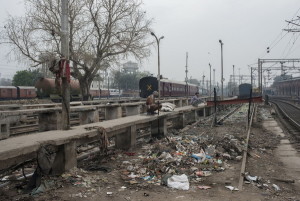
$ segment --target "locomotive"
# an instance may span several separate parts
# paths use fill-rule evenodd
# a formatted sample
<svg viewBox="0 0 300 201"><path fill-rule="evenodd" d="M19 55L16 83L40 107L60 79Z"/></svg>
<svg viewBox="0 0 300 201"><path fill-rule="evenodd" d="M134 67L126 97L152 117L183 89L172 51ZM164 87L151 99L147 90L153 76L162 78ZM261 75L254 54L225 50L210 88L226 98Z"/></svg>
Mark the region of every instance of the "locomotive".
<svg viewBox="0 0 300 201"><path fill-rule="evenodd" d="M250 90L252 89L252 93L252 97L255 97L260 96L259 92L257 88L252 88L252 87L252 85L248 83L242 83L244 84L240 84L239 87L239 94L238 98L241 99L245 99L250 98Z"/></svg>
<svg viewBox="0 0 300 201"><path fill-rule="evenodd" d="M163 97L174 97L187 96L191 96L195 94L197 92L199 92L199 88L197 85L193 84L187 84L184 82L177 81L166 79L160 79L160 96ZM152 94L154 90L155 91L158 91L158 81L156 77L148 76L140 79L139 83L140 97L145 98Z"/></svg>

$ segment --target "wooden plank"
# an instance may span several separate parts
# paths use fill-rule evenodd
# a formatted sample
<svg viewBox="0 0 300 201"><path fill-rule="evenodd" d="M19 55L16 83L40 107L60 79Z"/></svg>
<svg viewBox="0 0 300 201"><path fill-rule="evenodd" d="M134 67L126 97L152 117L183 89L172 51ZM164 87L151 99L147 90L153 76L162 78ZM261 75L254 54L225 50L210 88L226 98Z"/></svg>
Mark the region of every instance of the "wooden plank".
<svg viewBox="0 0 300 201"><path fill-rule="evenodd" d="M250 123L247 131L247 135L245 149L243 153L243 158L241 168L239 181L238 188L241 192L243 184L244 181L244 177L246 165L247 158L248 146L250 135L251 127L253 120L254 115L256 111L256 105L252 113Z"/></svg>

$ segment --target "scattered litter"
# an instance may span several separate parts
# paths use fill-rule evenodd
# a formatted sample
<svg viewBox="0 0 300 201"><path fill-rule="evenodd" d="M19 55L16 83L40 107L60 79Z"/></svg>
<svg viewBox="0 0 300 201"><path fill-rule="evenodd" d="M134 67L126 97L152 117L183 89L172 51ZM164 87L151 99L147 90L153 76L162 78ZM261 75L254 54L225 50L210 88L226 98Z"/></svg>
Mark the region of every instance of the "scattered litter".
<svg viewBox="0 0 300 201"><path fill-rule="evenodd" d="M97 165L91 165L93 166L89 166L88 169L88 170L92 171L96 171L97 170L98 171L109 172L112 170L108 167Z"/></svg>
<svg viewBox="0 0 300 201"><path fill-rule="evenodd" d="M272 184L272 186L276 191L280 191L281 190L279 186L275 184Z"/></svg>
<svg viewBox="0 0 300 201"><path fill-rule="evenodd" d="M205 190L213 188L210 186L197 186L197 188Z"/></svg>
<svg viewBox="0 0 300 201"><path fill-rule="evenodd" d="M227 188L232 191L239 191L239 189L235 187L231 186L224 186Z"/></svg>
<svg viewBox="0 0 300 201"><path fill-rule="evenodd" d="M257 176L253 176L247 175L244 177L250 182L257 181L258 177Z"/></svg>
<svg viewBox="0 0 300 201"><path fill-rule="evenodd" d="M82 193L78 193L76 194L71 194L70 197L75 198L73 197L78 197L82 198L83 197Z"/></svg>
<svg viewBox="0 0 300 201"><path fill-rule="evenodd" d="M125 155L130 156L134 156L136 154L132 152L124 152Z"/></svg>
<svg viewBox="0 0 300 201"><path fill-rule="evenodd" d="M52 189L55 187L55 182L51 180L44 180L46 181L42 181L41 185L38 187L32 190L31 195L36 195L42 193L43 193Z"/></svg>
<svg viewBox="0 0 300 201"><path fill-rule="evenodd" d="M197 176L201 176L206 177L211 175L213 174L209 171L197 171L196 174Z"/></svg>
<svg viewBox="0 0 300 201"><path fill-rule="evenodd" d="M243 157L242 156L238 156L237 155L236 160L240 161Z"/></svg>

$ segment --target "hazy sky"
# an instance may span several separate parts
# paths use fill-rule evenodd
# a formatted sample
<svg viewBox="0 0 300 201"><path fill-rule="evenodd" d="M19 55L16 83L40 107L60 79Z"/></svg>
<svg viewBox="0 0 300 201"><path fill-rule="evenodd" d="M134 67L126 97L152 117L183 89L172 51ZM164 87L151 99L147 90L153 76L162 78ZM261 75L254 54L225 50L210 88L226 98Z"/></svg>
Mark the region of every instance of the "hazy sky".
<svg viewBox="0 0 300 201"><path fill-rule="evenodd" d="M300 15L300 0L144 0L144 8L147 13L147 17L155 19L152 28L156 35L166 37L160 42L161 62L161 74L167 78L181 81L185 79L186 53L188 51L188 78L202 79L204 73L205 79L209 79L209 62L212 66L212 69L216 69L216 81L220 82L221 76L221 50L219 39L223 40L224 72L225 82L229 81L229 77L232 73L233 69L232 65L235 65L235 74L245 74L249 75L250 73L248 65L256 63L258 58L300 58L300 42L298 41L299 33L289 33L282 31L289 24L284 20L290 20ZM22 0L11 0L7 1L1 0L0 17L2 23L9 12L12 15L20 15L24 12ZM5 56L7 50L2 48L0 50L1 57L0 66L2 76L12 76L17 69L16 64L12 63L6 63ZM157 65L157 49L154 45L152 49L152 56L141 64L141 70L146 70L156 75L158 70ZM271 50L269 54L265 53L268 46Z"/></svg>

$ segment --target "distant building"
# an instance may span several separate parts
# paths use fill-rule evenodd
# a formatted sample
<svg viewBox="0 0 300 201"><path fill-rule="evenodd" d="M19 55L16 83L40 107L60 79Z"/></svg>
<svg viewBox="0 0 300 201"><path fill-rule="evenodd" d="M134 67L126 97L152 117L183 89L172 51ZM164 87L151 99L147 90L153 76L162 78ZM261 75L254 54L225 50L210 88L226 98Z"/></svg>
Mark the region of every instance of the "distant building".
<svg viewBox="0 0 300 201"><path fill-rule="evenodd" d="M137 72L139 67L138 68L138 64L130 61L128 62L123 64L123 72L127 73L132 74Z"/></svg>

